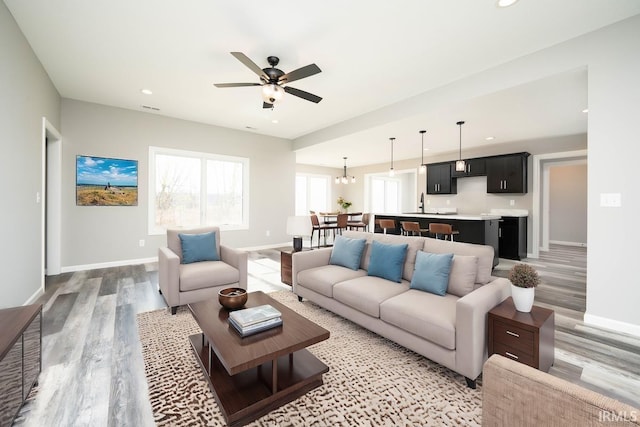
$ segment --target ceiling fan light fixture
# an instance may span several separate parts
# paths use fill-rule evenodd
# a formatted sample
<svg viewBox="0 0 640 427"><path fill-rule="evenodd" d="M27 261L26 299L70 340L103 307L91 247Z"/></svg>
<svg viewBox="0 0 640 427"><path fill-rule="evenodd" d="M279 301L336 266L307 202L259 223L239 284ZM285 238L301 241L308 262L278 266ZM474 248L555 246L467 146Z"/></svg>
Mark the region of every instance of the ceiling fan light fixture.
<svg viewBox="0 0 640 427"><path fill-rule="evenodd" d="M285 92L283 88L276 84L264 84L262 87L262 96L265 103L273 104L283 98Z"/></svg>

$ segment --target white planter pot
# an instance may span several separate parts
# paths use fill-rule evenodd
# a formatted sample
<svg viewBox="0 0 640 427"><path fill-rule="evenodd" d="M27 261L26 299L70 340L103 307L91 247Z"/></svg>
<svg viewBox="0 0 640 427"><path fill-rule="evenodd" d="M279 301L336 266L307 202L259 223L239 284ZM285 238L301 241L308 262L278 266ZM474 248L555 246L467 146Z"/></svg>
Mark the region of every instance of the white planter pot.
<svg viewBox="0 0 640 427"><path fill-rule="evenodd" d="M524 312L530 312L534 301L535 288L523 288L511 285L511 292L514 304L517 311Z"/></svg>

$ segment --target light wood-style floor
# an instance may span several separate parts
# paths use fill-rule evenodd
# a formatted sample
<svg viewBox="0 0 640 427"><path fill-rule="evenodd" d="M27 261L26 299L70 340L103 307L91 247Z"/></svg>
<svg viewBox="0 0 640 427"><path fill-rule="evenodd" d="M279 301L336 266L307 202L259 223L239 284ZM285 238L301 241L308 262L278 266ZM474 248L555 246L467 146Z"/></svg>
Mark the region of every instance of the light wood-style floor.
<svg viewBox="0 0 640 427"><path fill-rule="evenodd" d="M35 396L24 405L16 421L15 426L152 426L153 422L135 317L137 313L167 307L157 289L157 264L147 264L70 273L48 278L45 293L39 300L44 306L43 325L43 368ZM556 246L533 263L541 274L543 282L536 290L536 303L556 310L556 355L551 374L568 379L640 407L640 338L590 327L582 322L585 307L586 249ZM280 282L279 253L276 249L249 253L249 289L268 292L290 288ZM502 260L494 274L505 275L513 262Z"/></svg>

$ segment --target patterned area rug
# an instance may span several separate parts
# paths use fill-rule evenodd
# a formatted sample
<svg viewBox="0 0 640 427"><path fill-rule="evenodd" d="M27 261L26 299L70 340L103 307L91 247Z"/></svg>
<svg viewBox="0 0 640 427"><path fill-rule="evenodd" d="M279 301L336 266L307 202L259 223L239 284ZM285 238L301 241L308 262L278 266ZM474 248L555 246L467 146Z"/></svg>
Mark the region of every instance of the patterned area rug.
<svg viewBox="0 0 640 427"><path fill-rule="evenodd" d="M300 304L292 292L277 292L269 295L330 331L331 338L308 348L331 369L324 376L324 385L254 421L250 426L404 426L449 425L472 426L481 424L481 387L475 390L469 389L462 376L394 343L368 331L308 301ZM151 403L156 423L161 426L223 426L224 421L188 341L188 336L201 331L186 308L182 306L174 317L166 310L162 310L138 314L137 319L142 346Z"/></svg>

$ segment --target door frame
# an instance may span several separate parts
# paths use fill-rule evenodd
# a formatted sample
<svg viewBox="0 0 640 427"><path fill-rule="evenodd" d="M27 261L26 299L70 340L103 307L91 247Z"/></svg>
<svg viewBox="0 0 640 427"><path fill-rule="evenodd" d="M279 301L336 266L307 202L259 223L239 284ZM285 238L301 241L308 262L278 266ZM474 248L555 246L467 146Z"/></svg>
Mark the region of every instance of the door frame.
<svg viewBox="0 0 640 427"><path fill-rule="evenodd" d="M526 255L531 258L539 258L539 252L548 250L549 232L549 217L548 213L549 195L549 174L548 170L549 166L564 164L569 161L587 159L587 165L588 163L587 149L563 152L534 155L532 160L533 170L533 186L532 245L531 247L533 253ZM543 231L541 238L541 227Z"/></svg>
<svg viewBox="0 0 640 427"><path fill-rule="evenodd" d="M45 275L55 275L61 273L61 190L62 156L62 137L60 133L44 116L42 122L42 162L41 166L42 172L41 195L42 193L41 209L41 287L44 292Z"/></svg>

